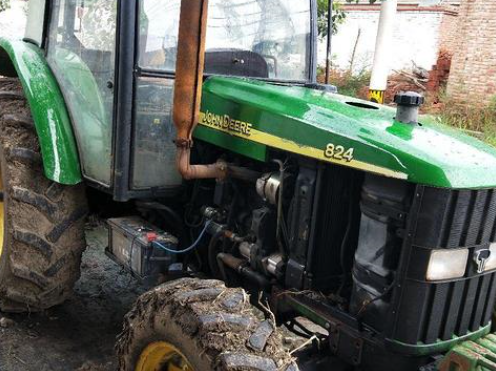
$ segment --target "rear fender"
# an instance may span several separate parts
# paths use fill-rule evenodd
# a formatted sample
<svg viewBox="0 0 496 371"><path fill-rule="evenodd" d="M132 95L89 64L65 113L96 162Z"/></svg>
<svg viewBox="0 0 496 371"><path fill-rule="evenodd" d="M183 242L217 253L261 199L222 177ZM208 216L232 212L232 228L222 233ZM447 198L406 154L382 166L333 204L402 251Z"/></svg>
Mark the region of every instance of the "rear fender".
<svg viewBox="0 0 496 371"><path fill-rule="evenodd" d="M64 99L57 82L47 63L42 50L35 45L22 41L14 41L0 38L0 75L19 78L30 107L40 144L45 175L51 180L66 185L75 185L82 181L81 171L76 141Z"/></svg>

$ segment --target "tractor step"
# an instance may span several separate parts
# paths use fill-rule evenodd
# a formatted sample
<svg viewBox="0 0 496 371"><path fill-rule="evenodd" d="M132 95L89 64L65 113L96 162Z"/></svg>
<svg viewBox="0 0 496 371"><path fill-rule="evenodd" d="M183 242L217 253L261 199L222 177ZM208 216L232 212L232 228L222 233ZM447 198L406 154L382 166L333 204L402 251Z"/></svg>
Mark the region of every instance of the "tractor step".
<svg viewBox="0 0 496 371"><path fill-rule="evenodd" d="M496 334L491 334L474 341L470 340L462 343L454 347L441 362L439 366L439 371L450 371L454 370L459 371L496 371Z"/></svg>

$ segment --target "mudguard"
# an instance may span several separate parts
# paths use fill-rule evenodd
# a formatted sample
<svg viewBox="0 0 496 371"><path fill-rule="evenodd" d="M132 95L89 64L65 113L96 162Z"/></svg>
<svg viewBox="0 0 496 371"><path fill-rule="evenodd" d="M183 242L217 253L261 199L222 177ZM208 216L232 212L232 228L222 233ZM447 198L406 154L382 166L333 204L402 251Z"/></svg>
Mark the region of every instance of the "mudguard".
<svg viewBox="0 0 496 371"><path fill-rule="evenodd" d="M81 182L82 178L76 142L71 123L64 99L57 82L47 63L42 50L35 45L22 41L14 41L0 38L0 74L19 78L30 107L40 144L45 174L50 180L67 185L74 185Z"/></svg>

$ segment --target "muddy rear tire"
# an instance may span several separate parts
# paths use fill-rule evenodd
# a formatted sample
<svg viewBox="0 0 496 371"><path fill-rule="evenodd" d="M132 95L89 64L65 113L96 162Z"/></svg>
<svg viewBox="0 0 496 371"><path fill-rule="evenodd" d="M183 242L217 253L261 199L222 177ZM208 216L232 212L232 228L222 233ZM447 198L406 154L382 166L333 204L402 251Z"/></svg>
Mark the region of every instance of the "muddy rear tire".
<svg viewBox="0 0 496 371"><path fill-rule="evenodd" d="M29 108L17 79L0 79L0 165L4 199L3 206L3 238L0 259L0 310L6 312L40 311L62 303L71 293L74 283L79 279L81 256L86 246L84 234L84 224L87 211L85 191L83 186L65 186L52 182L44 176L39 144Z"/></svg>
<svg viewBox="0 0 496 371"><path fill-rule="evenodd" d="M149 369L182 369L176 368L145 367L144 362L155 344L168 344L184 357L189 366L181 368L193 371L259 371L298 370L291 357L284 349L281 334L270 320L259 319L249 301L246 293L240 288L226 288L223 282L215 280L203 280L187 278L165 284L141 296L131 311L126 317L123 331L120 335L117 345L120 371L145 371Z"/></svg>

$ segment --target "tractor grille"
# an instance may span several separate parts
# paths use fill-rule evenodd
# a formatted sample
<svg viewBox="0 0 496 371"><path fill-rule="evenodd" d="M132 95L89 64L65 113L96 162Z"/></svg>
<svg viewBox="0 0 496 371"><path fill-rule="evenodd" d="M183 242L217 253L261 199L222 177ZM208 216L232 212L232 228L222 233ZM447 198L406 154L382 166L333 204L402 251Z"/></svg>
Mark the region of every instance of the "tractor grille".
<svg viewBox="0 0 496 371"><path fill-rule="evenodd" d="M494 305L494 297L496 293L496 273L492 273L481 276L455 282L436 284L419 283L410 281L406 283L404 293L405 298L400 305L398 319L399 326L397 327L393 338L404 343L411 344L423 343L428 344L434 343L438 340L449 340L456 336L462 336L478 330L489 323Z"/></svg>
<svg viewBox="0 0 496 371"><path fill-rule="evenodd" d="M456 336L463 336L489 324L496 295L496 272L477 274L470 256L465 277L451 282L435 283L426 282L416 269L414 265L426 265L426 261L415 257L417 252L433 249L471 248L472 250L489 247L490 243L496 241L496 192L492 190L481 190L477 191L467 190L457 191L424 187L418 187L422 194L415 231L411 231L413 235L408 273L403 284L403 293L400 300L392 338L398 341L409 344L432 344L439 340L449 340Z"/></svg>
<svg viewBox="0 0 496 371"><path fill-rule="evenodd" d="M453 191L431 188L426 188L424 194L419 216L414 245L435 248L452 248L467 247L485 244L496 241L496 194L495 190L463 191Z"/></svg>

